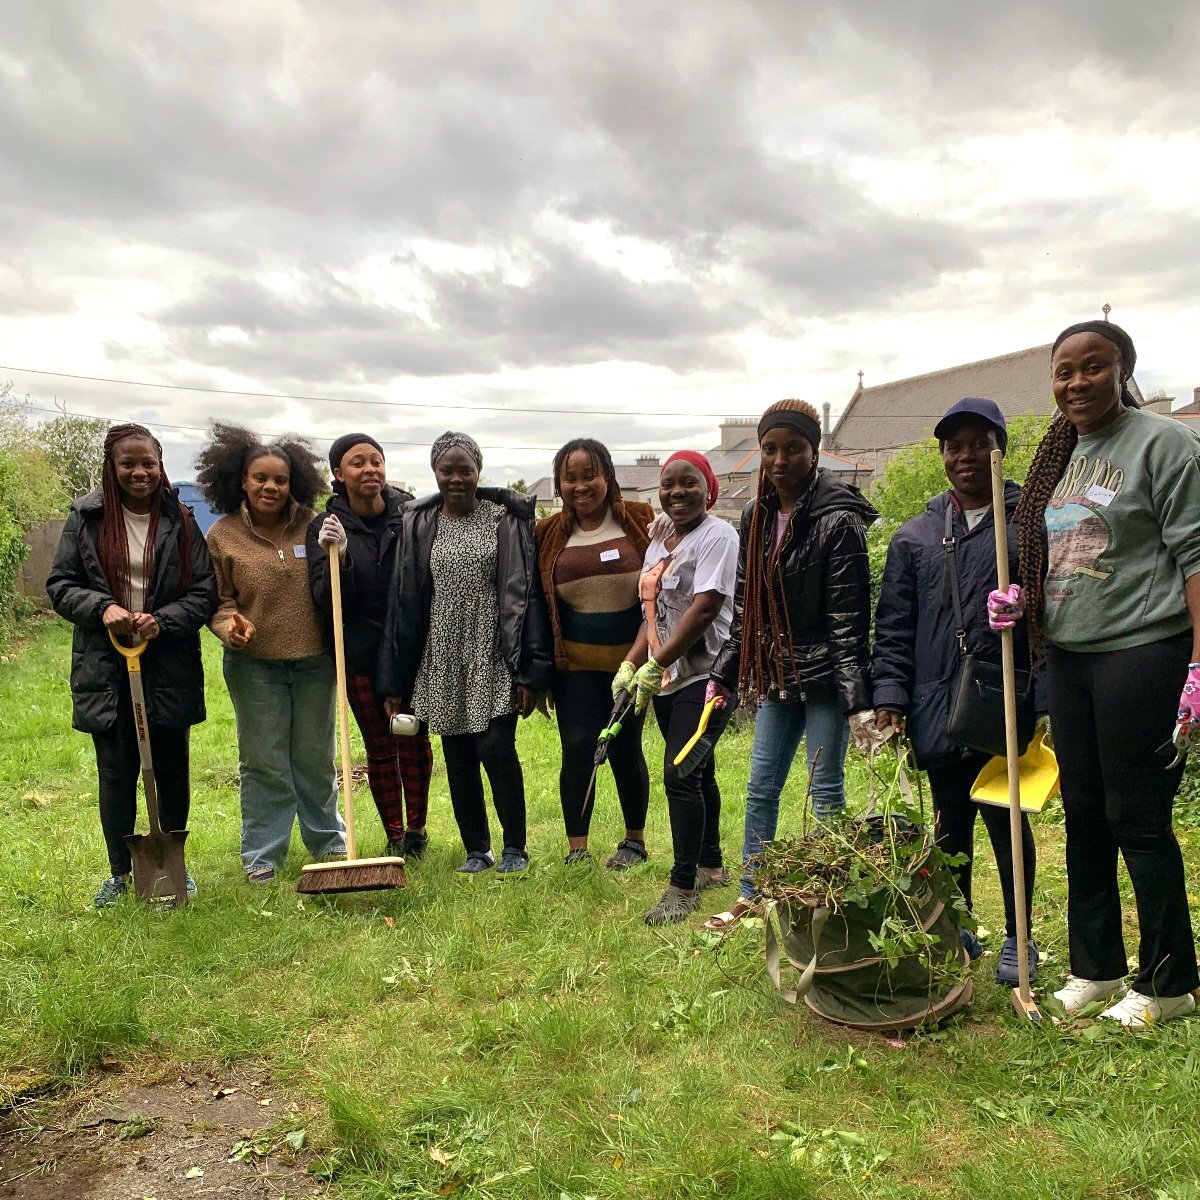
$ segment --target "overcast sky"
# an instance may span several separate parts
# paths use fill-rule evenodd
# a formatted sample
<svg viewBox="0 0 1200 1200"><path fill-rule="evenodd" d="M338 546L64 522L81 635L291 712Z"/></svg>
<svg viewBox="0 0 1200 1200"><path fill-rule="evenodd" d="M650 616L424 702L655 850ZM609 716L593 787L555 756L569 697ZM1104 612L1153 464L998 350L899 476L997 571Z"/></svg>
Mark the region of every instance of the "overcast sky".
<svg viewBox="0 0 1200 1200"><path fill-rule="evenodd" d="M546 474L553 449L574 434L599 436L626 462L637 448L711 447L722 414L754 415L783 395L844 406L857 376L876 383L1038 344L1107 303L1138 344L1140 386L1188 399L1200 381L1200 72L1200 6L1192 0L990 3L944 0L605 2L407 2L44 0L6 5L0 53L0 373L35 405L142 421L161 432L171 476L185 479L211 417L311 435L321 451L335 435L361 427L388 444L389 474L428 490L427 444L448 426L475 434L493 481ZM28 369L332 399L271 399L87 382L28 373Z"/></svg>

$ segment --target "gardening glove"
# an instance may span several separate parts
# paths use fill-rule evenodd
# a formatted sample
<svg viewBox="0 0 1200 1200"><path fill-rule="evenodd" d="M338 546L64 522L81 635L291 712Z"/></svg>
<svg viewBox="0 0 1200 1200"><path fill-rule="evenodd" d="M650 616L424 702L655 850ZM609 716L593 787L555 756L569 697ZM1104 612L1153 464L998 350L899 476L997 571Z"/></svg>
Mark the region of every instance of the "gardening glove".
<svg viewBox="0 0 1200 1200"><path fill-rule="evenodd" d="M726 708L731 697L731 692L721 682L711 678L707 683L704 700L706 705L710 702L714 702L714 708L718 710Z"/></svg>
<svg viewBox="0 0 1200 1200"><path fill-rule="evenodd" d="M1200 663L1191 663L1188 669L1188 675L1180 698L1176 724L1172 740L1179 756L1185 758L1189 751L1200 746Z"/></svg>
<svg viewBox="0 0 1200 1200"><path fill-rule="evenodd" d="M848 721L852 739L857 751L870 758L876 747L886 740L876 725L876 714L872 708L849 714Z"/></svg>
<svg viewBox="0 0 1200 1200"><path fill-rule="evenodd" d="M630 661L623 661L618 669L611 682L611 690L614 702L620 699L621 695L630 693L637 669Z"/></svg>
<svg viewBox="0 0 1200 1200"><path fill-rule="evenodd" d="M1024 615L1025 599L1023 591L1019 585L1013 584L1006 591L995 589L988 594L987 604L989 626L995 632L1012 629Z"/></svg>
<svg viewBox="0 0 1200 1200"><path fill-rule="evenodd" d="M332 545L337 546L340 555L344 557L348 544L348 537L340 521L336 516L331 514L325 518L320 527L317 538L318 544L327 549Z"/></svg>
<svg viewBox="0 0 1200 1200"><path fill-rule="evenodd" d="M640 714L645 711L651 699L661 692L665 669L651 656L636 672L633 679L634 705L635 713Z"/></svg>

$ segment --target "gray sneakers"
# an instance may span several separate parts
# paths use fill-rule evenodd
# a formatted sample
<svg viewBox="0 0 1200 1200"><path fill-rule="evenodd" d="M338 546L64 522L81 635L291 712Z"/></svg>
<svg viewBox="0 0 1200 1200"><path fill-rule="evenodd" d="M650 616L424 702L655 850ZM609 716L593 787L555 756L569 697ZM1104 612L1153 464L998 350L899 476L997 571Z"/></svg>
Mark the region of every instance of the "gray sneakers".
<svg viewBox="0 0 1200 1200"><path fill-rule="evenodd" d="M644 917L644 922L649 926L657 926L682 922L698 907L698 895L695 890L688 892L672 885L668 887L659 901Z"/></svg>

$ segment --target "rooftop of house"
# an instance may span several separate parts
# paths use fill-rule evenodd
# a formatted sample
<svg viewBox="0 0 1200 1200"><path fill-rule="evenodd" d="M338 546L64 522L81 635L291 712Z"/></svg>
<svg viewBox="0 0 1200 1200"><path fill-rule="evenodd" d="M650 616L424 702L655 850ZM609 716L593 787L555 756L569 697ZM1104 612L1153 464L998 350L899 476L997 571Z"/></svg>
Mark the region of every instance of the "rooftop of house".
<svg viewBox="0 0 1200 1200"><path fill-rule="evenodd" d="M891 449L917 442L930 436L939 418L954 402L966 396L983 396L995 401L1007 417L1028 413L1048 413L1052 405L1049 365L1051 344L1045 345L869 387L860 385L831 432L831 445L848 452ZM1139 401L1143 398L1134 380L1129 387Z"/></svg>

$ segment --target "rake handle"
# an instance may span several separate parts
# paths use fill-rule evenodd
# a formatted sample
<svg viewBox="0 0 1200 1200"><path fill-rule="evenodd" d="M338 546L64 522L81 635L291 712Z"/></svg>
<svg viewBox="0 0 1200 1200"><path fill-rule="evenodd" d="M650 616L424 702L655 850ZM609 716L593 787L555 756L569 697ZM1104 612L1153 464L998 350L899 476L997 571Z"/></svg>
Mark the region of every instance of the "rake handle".
<svg viewBox="0 0 1200 1200"><path fill-rule="evenodd" d="M347 860L357 860L353 798L350 742L340 569L340 548L334 543L328 551L332 613L338 724L341 771L341 793L346 829Z"/></svg>
<svg viewBox="0 0 1200 1200"><path fill-rule="evenodd" d="M1013 884L1018 966L1018 995L1020 1006L1026 1013L1033 1007L1030 990L1026 890L1024 874L1020 793L1017 706L1013 636L1011 628L1000 631L1001 642L1011 849L1013 866ZM1004 499L1003 455L998 449L991 452L991 475L996 552L997 587L1006 591L1010 583L1006 513Z"/></svg>

